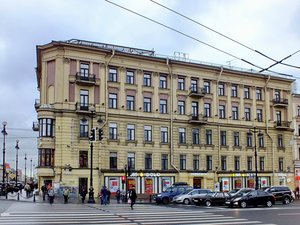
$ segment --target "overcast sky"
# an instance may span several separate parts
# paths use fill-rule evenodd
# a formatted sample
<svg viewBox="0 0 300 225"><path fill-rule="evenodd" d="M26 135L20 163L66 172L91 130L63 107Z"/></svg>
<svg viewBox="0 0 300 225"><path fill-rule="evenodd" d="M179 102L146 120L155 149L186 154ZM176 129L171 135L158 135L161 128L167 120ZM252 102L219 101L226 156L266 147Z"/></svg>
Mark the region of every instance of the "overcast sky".
<svg viewBox="0 0 300 225"><path fill-rule="evenodd" d="M179 31L191 37L189 38L139 16L133 14L103 0L11 0L0 0L0 119L2 131L2 121L7 121L6 161L15 167L15 140L20 139L19 167L24 168L24 154L33 159L33 164L37 166L37 132L32 132L32 122L37 120L34 104L35 99L39 98L35 73L36 61L36 45L42 45L57 40L80 39L146 49L154 49L156 53L171 56L176 52L187 53L191 59L223 65L228 65L252 69L257 69L238 59L244 59L260 67L265 68L275 63L249 49L257 50L278 61L300 50L300 0L172 0L156 1L191 18L206 26L232 38L248 47L243 47L223 37L177 15L148 0L111 0L111 1ZM272 70L300 77L300 70L292 67L277 65ZM300 51L283 62L300 67ZM200 42L204 42L220 50L209 47ZM1 147L3 142L3 135L0 136ZM29 159L26 164L29 168ZM0 157L2 164L2 153Z"/></svg>

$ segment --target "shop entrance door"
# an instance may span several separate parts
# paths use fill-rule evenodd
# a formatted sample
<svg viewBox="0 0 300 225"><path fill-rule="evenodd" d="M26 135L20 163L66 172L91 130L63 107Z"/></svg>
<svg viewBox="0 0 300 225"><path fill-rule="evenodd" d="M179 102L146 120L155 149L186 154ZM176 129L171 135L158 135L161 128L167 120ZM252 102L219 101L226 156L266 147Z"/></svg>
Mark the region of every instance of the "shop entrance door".
<svg viewBox="0 0 300 225"><path fill-rule="evenodd" d="M201 182L202 184L202 179L198 177L194 177L193 180L193 188L202 188Z"/></svg>

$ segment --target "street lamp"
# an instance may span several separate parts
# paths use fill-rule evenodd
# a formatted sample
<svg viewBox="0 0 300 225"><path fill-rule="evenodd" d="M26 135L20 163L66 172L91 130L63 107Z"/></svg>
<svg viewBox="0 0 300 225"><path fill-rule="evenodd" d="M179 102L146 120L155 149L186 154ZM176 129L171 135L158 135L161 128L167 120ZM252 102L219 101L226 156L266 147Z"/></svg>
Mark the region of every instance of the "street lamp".
<svg viewBox="0 0 300 225"><path fill-rule="evenodd" d="M32 157L30 160L30 178L32 178Z"/></svg>
<svg viewBox="0 0 300 225"><path fill-rule="evenodd" d="M19 145L18 147L19 140L16 140L16 147L15 145L16 153L16 185L18 188L18 155Z"/></svg>
<svg viewBox="0 0 300 225"><path fill-rule="evenodd" d="M257 152L257 149L256 136L258 133L258 136L261 136L262 134L260 130L256 130L258 129L254 126L252 130L250 129L249 128L249 132L254 134L254 149L255 153L254 151L255 161L255 188L256 190L259 189L258 171Z"/></svg>
<svg viewBox="0 0 300 225"><path fill-rule="evenodd" d="M26 171L27 167L26 169L27 158L27 154L26 153L24 158L25 162L25 175L24 184L26 184Z"/></svg>
<svg viewBox="0 0 300 225"><path fill-rule="evenodd" d="M5 182L5 176L6 172L5 161L5 149L6 151L5 144L5 138L7 134L6 129L7 122L5 120L3 123L2 121L3 129L1 132L3 135L3 174L2 183L4 186Z"/></svg>

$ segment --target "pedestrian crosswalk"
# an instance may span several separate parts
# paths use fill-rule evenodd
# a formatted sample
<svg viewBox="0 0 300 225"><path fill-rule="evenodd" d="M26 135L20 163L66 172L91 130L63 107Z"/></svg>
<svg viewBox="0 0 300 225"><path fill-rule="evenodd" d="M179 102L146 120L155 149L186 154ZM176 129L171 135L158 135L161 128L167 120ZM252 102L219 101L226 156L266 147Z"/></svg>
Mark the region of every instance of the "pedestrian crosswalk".
<svg viewBox="0 0 300 225"><path fill-rule="evenodd" d="M150 225L154 224L158 225L163 224L163 225L186 224L194 225L198 224L207 225L229 225L240 224L263 225L263 223L259 221L251 220L244 218L234 218L236 217L222 215L222 213L218 211L214 212L201 210L193 210L160 206L147 204L137 204L132 211L129 206L125 204L114 204L103 206L95 204L91 205L87 204L83 205L70 204L66 205L62 204L51 205L43 203L29 204L31 203L18 203L10 206L5 212L1 213L0 221L0 225L16 225L20 224L24 225L28 224L33 225L46 225L55 224L59 225L76 224L127 225Z"/></svg>

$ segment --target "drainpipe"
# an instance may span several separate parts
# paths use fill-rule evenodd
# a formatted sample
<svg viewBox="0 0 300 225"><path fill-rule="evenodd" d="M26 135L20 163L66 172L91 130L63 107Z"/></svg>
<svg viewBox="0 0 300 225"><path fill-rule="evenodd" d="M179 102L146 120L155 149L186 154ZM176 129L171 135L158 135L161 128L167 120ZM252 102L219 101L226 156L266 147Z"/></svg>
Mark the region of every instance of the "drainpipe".
<svg viewBox="0 0 300 225"><path fill-rule="evenodd" d="M220 159L221 155L220 157L221 152L220 141L220 129L219 116L219 114L217 118L218 124L218 165L215 171L215 174L217 174L217 172L220 167ZM223 72L223 66L221 66L221 70L220 71L217 79L216 92L216 103L219 103L218 90L218 85ZM219 113L217 109L217 114ZM217 106L219 105L217 104L216 104Z"/></svg>
<svg viewBox="0 0 300 225"><path fill-rule="evenodd" d="M180 173L180 170L175 166L174 161L174 153L173 136L173 121L174 123L173 114L173 80L173 74L171 69L170 67L169 60L167 57L166 62L166 64L168 68L170 78L171 82L170 81L171 85L170 108L171 110L170 115L171 119L170 117L170 161L172 167L179 173Z"/></svg>
<svg viewBox="0 0 300 225"><path fill-rule="evenodd" d="M273 183L275 178L274 169L274 141L272 137L269 132L269 120L267 118L267 107L265 107L265 111L266 125L266 132L271 141L272 151L272 177ZM266 96L267 91L267 87L271 77L270 76L269 74L268 77L268 78L264 87L265 94ZM265 98L265 106L269 105L267 103L267 98Z"/></svg>

